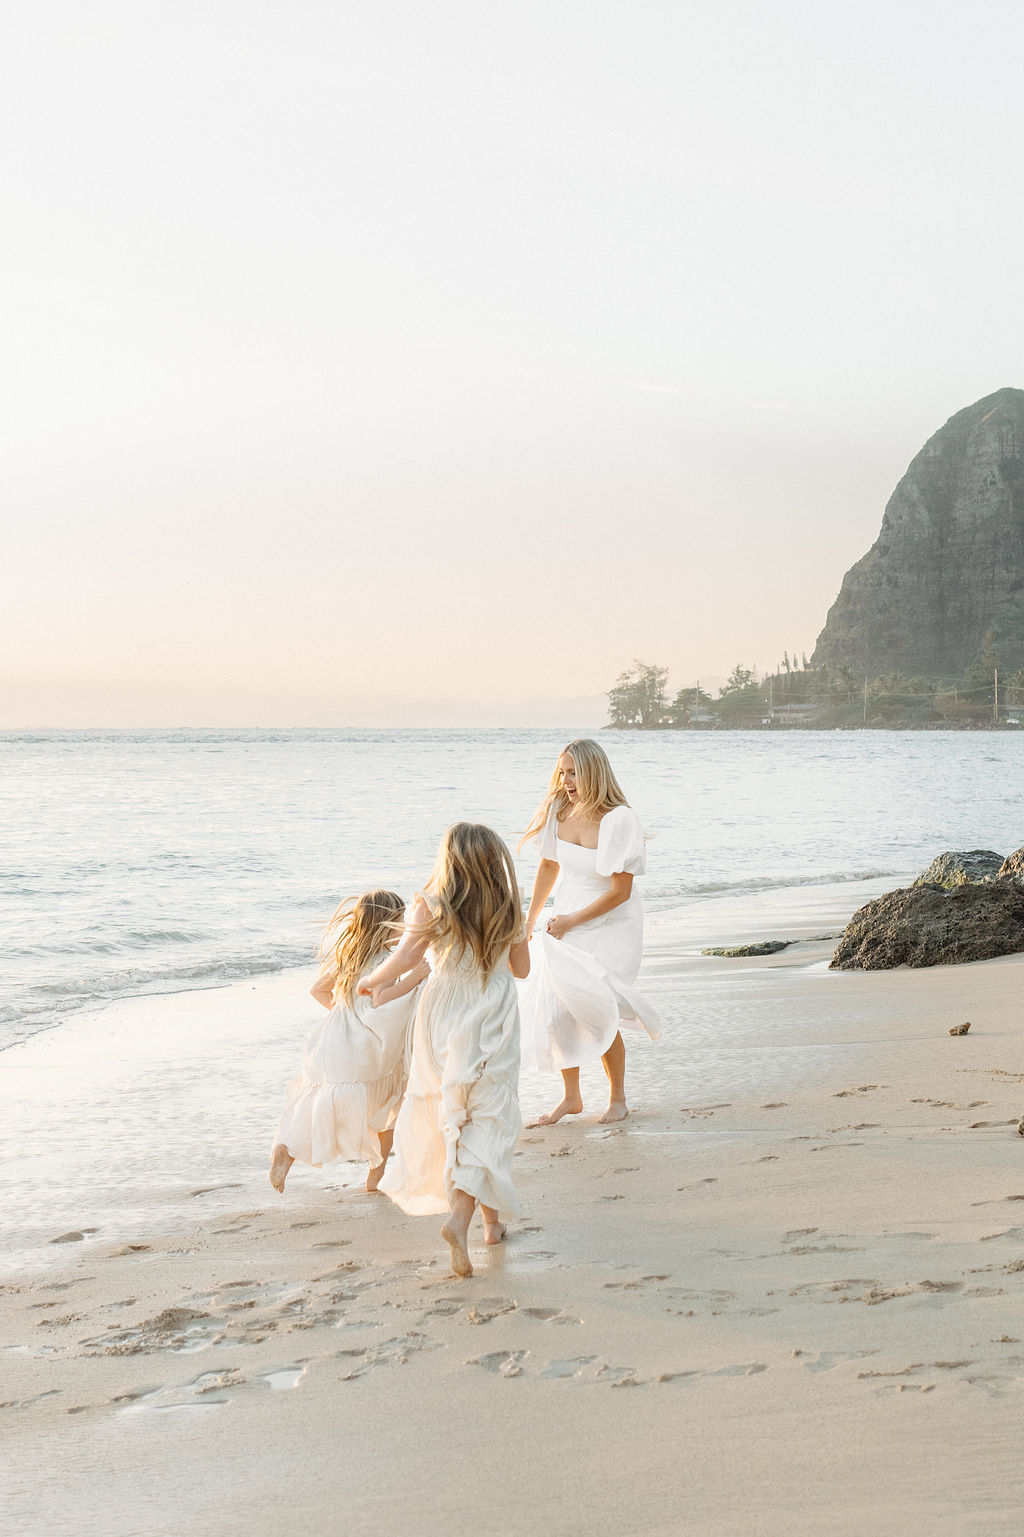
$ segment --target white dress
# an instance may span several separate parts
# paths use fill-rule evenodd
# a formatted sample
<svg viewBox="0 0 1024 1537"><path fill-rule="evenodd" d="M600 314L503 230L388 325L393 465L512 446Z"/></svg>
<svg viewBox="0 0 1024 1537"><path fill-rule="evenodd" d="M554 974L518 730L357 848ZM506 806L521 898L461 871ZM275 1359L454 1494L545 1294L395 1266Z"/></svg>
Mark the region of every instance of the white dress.
<svg viewBox="0 0 1024 1537"><path fill-rule="evenodd" d="M505 953L486 979L470 956L431 958L432 974L423 987L416 1015L409 1083L395 1128L393 1151L379 1187L409 1215L444 1214L450 1209L455 1189L462 1190L505 1215L517 1215L519 1208L511 1177L511 1165L521 1127L518 1093L520 1033L517 993Z"/></svg>
<svg viewBox="0 0 1024 1537"><path fill-rule="evenodd" d="M420 988L374 1008L369 997L356 995L352 1004L338 1000L305 1044L301 1073L287 1086L285 1106L273 1140L286 1146L294 1159L318 1167L338 1159L381 1163L381 1151L377 1134L394 1126L407 1080L412 1020ZM367 969L366 975L388 956L383 950Z"/></svg>
<svg viewBox="0 0 1024 1537"><path fill-rule="evenodd" d="M545 930L548 914L542 913L530 944L531 971L520 987L524 1062L544 1070L577 1067L604 1056L622 1026L644 1029L652 1040L660 1039L660 1021L654 1009L633 986L640 967L643 947L643 903L635 879L629 899L609 912L569 931L560 941L553 938ZM572 913L586 907L609 890L613 874L624 872L639 876L647 869L644 838L639 816L626 805L609 810L600 820L597 849L588 849L559 838L554 807L539 840L540 858L557 861L561 869L554 893L554 914Z"/></svg>

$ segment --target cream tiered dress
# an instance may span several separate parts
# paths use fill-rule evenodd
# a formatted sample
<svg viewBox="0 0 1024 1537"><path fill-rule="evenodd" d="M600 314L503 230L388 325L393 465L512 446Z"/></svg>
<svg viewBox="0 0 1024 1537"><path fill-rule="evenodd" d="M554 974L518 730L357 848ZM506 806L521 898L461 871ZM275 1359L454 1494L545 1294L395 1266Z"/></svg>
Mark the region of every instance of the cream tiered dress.
<svg viewBox="0 0 1024 1537"><path fill-rule="evenodd" d="M428 956L433 972L423 987L415 1020L411 1066L406 1094L397 1120L392 1154L379 1187L409 1215L446 1214L455 1190L461 1190L505 1215L517 1215L519 1208L511 1177L511 1165L521 1127L518 1093L520 1030L516 987L504 953L489 976L484 977L471 955Z"/></svg>
<svg viewBox="0 0 1024 1537"><path fill-rule="evenodd" d="M660 1022L656 1012L634 985L643 951L643 903L635 879L628 900L604 915L573 928L559 941L543 930L549 914L542 913L530 944L531 973L520 985L523 1060L543 1070L576 1068L605 1055L622 1026L645 1030L652 1040L660 1039ZM554 807L539 840L540 858L558 862L560 871L553 898L555 915L580 911L608 891L614 873L643 874L647 864L641 820L629 806L612 808L600 819L597 849L588 849L560 838Z"/></svg>
<svg viewBox="0 0 1024 1537"><path fill-rule="evenodd" d="M419 988L374 1009L370 997L356 994L351 1004L338 1000L305 1044L301 1073L287 1086L285 1106L273 1141L284 1144L295 1160L318 1167L338 1159L369 1162L375 1167L382 1161L378 1134L394 1126L407 1080L412 1022ZM367 969L366 975L388 956L383 950Z"/></svg>

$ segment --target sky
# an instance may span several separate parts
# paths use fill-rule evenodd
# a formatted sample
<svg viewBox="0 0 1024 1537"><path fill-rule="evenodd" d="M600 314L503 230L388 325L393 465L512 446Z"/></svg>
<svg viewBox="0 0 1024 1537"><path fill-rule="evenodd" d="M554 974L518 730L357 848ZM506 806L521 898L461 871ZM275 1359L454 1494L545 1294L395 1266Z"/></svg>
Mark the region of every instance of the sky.
<svg viewBox="0 0 1024 1537"><path fill-rule="evenodd" d="M957 410L1005 385L1024 386L1024 123L1018 78L1024 19L1016 0L716 0L372 0L32 0L0 21L0 134L5 233L0 249L0 726L599 724L602 694L635 658L670 668L670 688L812 650L844 572L875 540L886 500L915 452Z"/></svg>

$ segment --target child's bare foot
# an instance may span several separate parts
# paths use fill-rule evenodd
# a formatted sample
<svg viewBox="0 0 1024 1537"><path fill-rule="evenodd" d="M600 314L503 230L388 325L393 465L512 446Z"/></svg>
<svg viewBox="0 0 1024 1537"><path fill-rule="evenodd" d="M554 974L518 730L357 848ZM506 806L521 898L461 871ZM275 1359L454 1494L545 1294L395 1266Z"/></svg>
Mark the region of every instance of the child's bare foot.
<svg viewBox="0 0 1024 1537"><path fill-rule="evenodd" d="M599 1117L599 1123L612 1123L626 1119L629 1113L627 1105L622 1101L612 1100L606 1112Z"/></svg>
<svg viewBox="0 0 1024 1537"><path fill-rule="evenodd" d="M467 1234L456 1221L454 1217L449 1217L441 1227L441 1235L449 1247L453 1274L460 1278L470 1278L473 1274L473 1269L466 1245Z"/></svg>
<svg viewBox="0 0 1024 1537"><path fill-rule="evenodd" d="M581 1113L584 1107L581 1096L567 1096L553 1110L541 1116L530 1125L536 1126L553 1125L566 1115L575 1115Z"/></svg>
<svg viewBox="0 0 1024 1537"><path fill-rule="evenodd" d="M283 1193L286 1177L293 1163L294 1159L284 1144L276 1144L273 1149L269 1174L269 1178L272 1185L279 1193Z"/></svg>
<svg viewBox="0 0 1024 1537"><path fill-rule="evenodd" d="M499 1220L490 1221L484 1218L483 1226L485 1244L492 1245L499 1243L505 1237L507 1230L507 1225Z"/></svg>
<svg viewBox="0 0 1024 1537"><path fill-rule="evenodd" d="M372 1193L377 1191L386 1166L386 1159L378 1165L369 1169L366 1180L365 1188L367 1192Z"/></svg>

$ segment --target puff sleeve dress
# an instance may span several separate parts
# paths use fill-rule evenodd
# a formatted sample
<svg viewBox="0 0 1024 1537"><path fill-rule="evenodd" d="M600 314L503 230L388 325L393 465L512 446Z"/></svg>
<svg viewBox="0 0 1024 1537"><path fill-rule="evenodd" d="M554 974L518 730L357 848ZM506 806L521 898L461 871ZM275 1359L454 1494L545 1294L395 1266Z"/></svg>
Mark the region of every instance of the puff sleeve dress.
<svg viewBox="0 0 1024 1537"><path fill-rule="evenodd" d="M629 899L609 912L569 931L560 941L545 932L543 913L530 944L531 971L520 985L523 1060L543 1070L574 1068L604 1056L621 1027L644 1029L652 1040L660 1039L660 1022L654 1009L634 986L643 951L643 902L635 879ZM606 813L600 822L597 849L588 849L560 838L554 808L539 839L539 857L558 862L560 871L553 898L555 915L584 909L609 890L612 874L626 872L639 877L647 867L641 819L629 806L619 806Z"/></svg>
<svg viewBox="0 0 1024 1537"><path fill-rule="evenodd" d="M420 986L407 995L374 1008L369 997L356 994L351 1004L339 999L305 1043L301 1073L287 1086L285 1106L273 1141L284 1144L295 1160L318 1167L338 1159L365 1161L376 1167L382 1161L378 1133L394 1126L406 1084L412 1023ZM366 973L387 957L382 951Z"/></svg>

